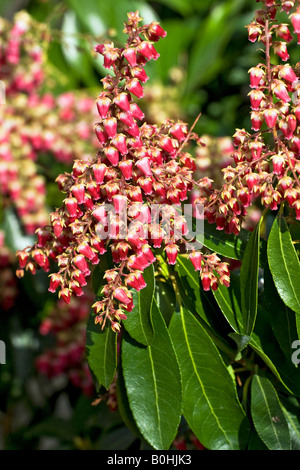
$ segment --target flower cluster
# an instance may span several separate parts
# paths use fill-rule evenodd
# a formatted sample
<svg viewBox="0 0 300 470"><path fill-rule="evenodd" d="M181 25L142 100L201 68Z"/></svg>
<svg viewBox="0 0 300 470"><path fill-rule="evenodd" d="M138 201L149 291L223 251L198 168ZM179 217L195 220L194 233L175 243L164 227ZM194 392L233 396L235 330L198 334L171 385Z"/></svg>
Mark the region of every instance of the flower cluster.
<svg viewBox="0 0 300 470"><path fill-rule="evenodd" d="M13 205L26 233L33 234L37 228L48 223L49 211L46 207L46 187L47 167L42 175L38 170L38 165L43 169L42 156L50 155L58 161L69 165L78 157L88 159L95 151L96 141L91 128L95 113L93 100L83 94L65 93L56 97L50 93L42 94L41 89L44 66L43 54L37 40L45 31L45 27L34 22L28 14L21 12L16 15L13 24L1 20L0 26L2 45L0 49L0 78L5 85L5 103L0 105L0 189L4 207Z"/></svg>
<svg viewBox="0 0 300 470"><path fill-rule="evenodd" d="M73 297L71 304L67 306L60 298L48 315L41 323L39 332L43 336L51 336L55 342L54 346L43 351L36 359L36 367L38 371L50 379L59 376L67 376L71 383L77 388L81 389L86 394L91 396L94 392L94 387L92 378L90 374L85 355L85 333L86 323L90 309L89 305L93 298L90 293L86 293L80 300Z"/></svg>
<svg viewBox="0 0 300 470"><path fill-rule="evenodd" d="M235 164L227 166L223 171L225 181L221 189L213 189L205 186L197 201L201 201L205 206L205 214L208 221L216 224L217 229L230 233L238 234L248 207L259 197L262 206L275 211L282 202L286 204L294 218L300 220L300 187L299 182L300 158L300 82L296 69L288 63L289 56L287 44L294 39L288 24L281 24L276 21L276 14L280 9L289 14L293 27L293 31L299 38L300 24L300 5L294 10L294 1L281 1L280 5L272 0L264 0L264 7L256 12L255 19L248 27L249 38L251 42L261 41L264 45L265 61L250 69L250 89L251 123L253 134L243 129L237 129L233 137L235 150L232 154Z"/></svg>
<svg viewBox="0 0 300 470"><path fill-rule="evenodd" d="M43 69L44 54L42 45L47 39L48 33L48 29L46 25L35 21L24 11L19 11L15 16L12 24L2 18L0 20L0 79L6 82L6 94L8 95L20 92L31 94L35 89L40 87L45 76ZM36 40L39 36L39 41Z"/></svg>
<svg viewBox="0 0 300 470"><path fill-rule="evenodd" d="M95 321L104 327L108 318L114 331L120 331L120 323L134 307L131 289L140 290L146 286L142 271L156 261L156 250L165 253L168 264L175 265L178 253L181 249L190 251L189 258L200 275L204 289L216 289L219 283L229 286L229 269L215 254L204 254L191 248L186 218L180 213L181 204L187 200L195 184L193 174L196 168L194 159L184 148L188 142L194 141L199 145L204 145L201 139L182 122L168 120L160 125L148 124L135 99L144 97L144 84L148 79L144 67L148 61L159 57L154 45L166 33L157 22L140 26L141 19L137 11L129 14L125 29L128 39L124 49L116 48L113 43L97 45L94 49L103 57L103 66L114 71L103 79L103 89L95 101L100 120L94 126L100 149L92 161L75 160L72 171L59 176L57 180L60 190L66 194L62 206L50 215L50 226L37 230L38 242L29 249L19 252L19 276L24 275L24 268L34 274L38 267L48 271L50 258L57 263L58 271L50 276L50 292L58 291L59 297L69 304L72 295L81 296L93 266L97 265L102 255L108 251L112 254L113 266L105 272L101 298L94 303ZM153 220L151 207L163 208L163 215ZM169 223L166 231L166 219Z"/></svg>

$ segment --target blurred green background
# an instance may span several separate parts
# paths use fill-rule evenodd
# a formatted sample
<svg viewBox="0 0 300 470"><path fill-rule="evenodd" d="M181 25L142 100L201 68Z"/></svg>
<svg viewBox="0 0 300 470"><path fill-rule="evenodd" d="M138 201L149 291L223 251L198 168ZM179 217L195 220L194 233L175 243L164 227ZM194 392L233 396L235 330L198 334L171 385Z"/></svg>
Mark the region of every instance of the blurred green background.
<svg viewBox="0 0 300 470"><path fill-rule="evenodd" d="M101 67L100 58L93 55L93 46L100 38L109 36L116 45L122 44L125 38L122 31L127 12L138 10L146 22L159 21L168 34L166 38L158 42L157 49L160 54L160 59L147 65L149 95L148 100L164 102L168 112L183 118L191 124L201 111L202 116L196 128L197 132L219 136L233 134L236 127L249 127L248 91L248 69L257 62L257 45L249 43L245 26L252 20L257 3L253 0L158 0L154 1L136 0L119 0L115 1L99 0L0 0L0 14L6 18L11 19L16 11L26 9L35 19L47 23L54 31L49 47L49 68L56 80L55 86L59 92L70 89L91 88L91 97L95 94L94 88L99 86L99 80L107 71ZM153 115L160 117L159 109L156 113L154 102Z"/></svg>

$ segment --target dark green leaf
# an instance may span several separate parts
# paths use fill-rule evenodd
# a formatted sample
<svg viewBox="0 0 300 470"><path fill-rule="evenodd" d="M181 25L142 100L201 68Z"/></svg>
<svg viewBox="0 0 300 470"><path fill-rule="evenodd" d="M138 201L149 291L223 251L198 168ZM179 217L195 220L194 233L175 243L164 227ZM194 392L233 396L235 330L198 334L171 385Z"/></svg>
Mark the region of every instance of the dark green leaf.
<svg viewBox="0 0 300 470"><path fill-rule="evenodd" d="M225 234L225 231L217 231L214 224L210 224L206 221L204 221L204 234L198 237L200 242L202 242L204 246L208 248L212 251L229 258L238 260L242 259L249 235L248 231L244 229L241 230L240 235L236 236L232 234Z"/></svg>
<svg viewBox="0 0 300 470"><path fill-rule="evenodd" d="M135 435L140 439L144 439L143 438L137 426L130 408L126 390L123 374L121 360L118 369L118 374L116 388L116 392L118 407L119 412L123 421L128 429Z"/></svg>
<svg viewBox="0 0 300 470"><path fill-rule="evenodd" d="M295 313L285 305L285 304L281 299L277 291L270 271L268 266L266 266L264 272L264 296L269 315L269 320L274 334L280 346L282 351L289 360L290 360L292 352L291 346L293 342L297 337L297 330L295 318Z"/></svg>
<svg viewBox="0 0 300 470"><path fill-rule="evenodd" d="M145 288L138 292L134 289L130 292L132 292L134 307L128 316L127 320L124 322L124 326L129 335L138 342L146 346L150 344L153 341L154 333L151 316L155 285L154 271L153 264L144 271L143 276L147 285Z"/></svg>
<svg viewBox="0 0 300 470"><path fill-rule="evenodd" d="M179 255L177 259L176 268L175 268L178 274L178 286L180 293L181 299L186 308L196 313L208 323L208 320L206 315L206 311L203 309L201 297L199 277L199 273L195 271L192 264L190 260L183 256Z"/></svg>
<svg viewBox="0 0 300 470"><path fill-rule="evenodd" d="M299 281L300 277L300 265L299 260L292 242L292 239L286 222L280 212L274 221L268 240L268 259L270 268L276 288L281 298L285 304L299 315L300 315L300 285Z"/></svg>
<svg viewBox="0 0 300 470"><path fill-rule="evenodd" d="M122 359L124 378L130 407L137 425L144 438L156 449L164 450L169 448L176 435L181 415L182 400L180 371L167 328L155 302L153 302L152 315L155 334L154 339L150 346L146 347L137 343L125 334L122 341Z"/></svg>
<svg viewBox="0 0 300 470"><path fill-rule="evenodd" d="M204 329L192 314L183 308L181 313L176 312L173 316L170 326L170 333L180 365L183 383L183 413L190 427L202 444L210 450L229 450L245 448L248 438L249 424L242 408L238 400L235 386L231 376L222 359L216 347Z"/></svg>
<svg viewBox="0 0 300 470"><path fill-rule="evenodd" d="M249 343L251 339L251 337L246 335L242 335L238 333L229 333L229 335L228 336L234 340L237 346L236 359L236 360L240 360L241 358L241 353L246 347Z"/></svg>
<svg viewBox="0 0 300 470"><path fill-rule="evenodd" d="M239 277L232 273L231 274L230 286L226 287L220 284L217 290L213 292L213 294L223 314L227 320L230 325L236 333L240 333L243 329L243 319L241 309L241 303L240 286Z"/></svg>
<svg viewBox="0 0 300 470"><path fill-rule="evenodd" d="M240 273L241 304L243 319L243 333L248 336L251 336L255 323L257 313L258 295L258 281L260 245L260 234L261 218L260 220L251 234L244 253Z"/></svg>
<svg viewBox="0 0 300 470"><path fill-rule="evenodd" d="M96 325L94 321L95 316L93 312L91 312L88 320L86 338L87 360L92 373L98 381L99 385L103 385L107 390L110 385L115 375L117 363L117 334L112 331L110 324L106 324L103 330L99 324Z"/></svg>
<svg viewBox="0 0 300 470"><path fill-rule="evenodd" d="M163 316L167 326L168 326L176 307L176 297L172 286L167 282L156 280L156 288L155 297L157 305Z"/></svg>
<svg viewBox="0 0 300 470"><path fill-rule="evenodd" d="M296 397L290 397L279 397L280 399L281 405L288 424L291 438L291 442L292 450L300 450L300 406L298 401Z"/></svg>
<svg viewBox="0 0 300 470"><path fill-rule="evenodd" d="M277 393L270 380L265 377L261 377L255 373L251 387L251 413L256 431L257 431L260 437L270 450L291 450L291 441L288 424L281 408Z"/></svg>

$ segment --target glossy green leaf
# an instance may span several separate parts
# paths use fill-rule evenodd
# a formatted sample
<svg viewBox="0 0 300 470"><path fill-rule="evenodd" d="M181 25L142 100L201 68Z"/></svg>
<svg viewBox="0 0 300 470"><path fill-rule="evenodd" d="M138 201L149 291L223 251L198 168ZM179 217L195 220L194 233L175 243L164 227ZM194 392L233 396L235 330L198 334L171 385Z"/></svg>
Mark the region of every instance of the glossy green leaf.
<svg viewBox="0 0 300 470"><path fill-rule="evenodd" d="M142 273L147 286L139 292L134 289L130 292L132 292L134 307L128 316L127 320L124 322L124 326L129 335L138 342L146 346L150 344L153 340L154 334L151 315L154 296L155 282L153 265L151 265Z"/></svg>
<svg viewBox="0 0 300 470"><path fill-rule="evenodd" d="M284 355L270 325L269 312L266 312L264 306L259 304L257 319L254 330L251 336L250 346L262 359L286 389L291 393L298 395L300 394L300 376L296 367L292 360Z"/></svg>
<svg viewBox="0 0 300 470"><path fill-rule="evenodd" d="M167 326L168 326L171 319L176 308L176 298L174 290L172 286L167 282L156 280L156 284L155 297L157 305L163 316Z"/></svg>
<svg viewBox="0 0 300 470"><path fill-rule="evenodd" d="M190 260L183 256L179 255L177 259L176 267L176 271L178 274L178 286L182 302L186 307L188 309L196 313L208 323L207 317L202 305L201 292L199 277L199 273L195 271L192 264Z"/></svg>
<svg viewBox="0 0 300 470"><path fill-rule="evenodd" d="M284 414L289 427L290 434L291 438L291 446L292 450L300 450L300 406L297 398L292 396L284 397L281 396L279 397L282 408Z"/></svg>
<svg viewBox="0 0 300 470"><path fill-rule="evenodd" d="M118 410L123 421L128 429L135 435L139 438L143 439L142 435L141 435L137 426L130 408L126 390L123 374L121 360L118 369L118 373L116 387L116 394L118 406Z"/></svg>
<svg viewBox="0 0 300 470"><path fill-rule="evenodd" d="M98 383L108 389L115 375L117 363L117 334L113 332L109 324L106 325L102 331L100 324L94 324L94 319L95 315L91 311L88 321L86 335L86 340L87 360L91 371L94 377L97 379Z"/></svg>
<svg viewBox="0 0 300 470"><path fill-rule="evenodd" d="M270 380L265 377L260 377L259 375L255 374L252 381L251 388L251 413L256 431L262 440L270 450L291 450L291 439L288 425L280 404L277 393Z"/></svg>
<svg viewBox="0 0 300 470"><path fill-rule="evenodd" d="M202 242L204 246L208 248L212 251L229 258L238 260L242 259L249 235L250 232L244 229L241 230L240 235L236 236L232 234L227 234L223 231L217 231L214 224L210 224L206 221L204 221L204 235L201 234L201 240L198 236L200 242Z"/></svg>
<svg viewBox="0 0 300 470"><path fill-rule="evenodd" d="M195 271L190 260L183 256L178 256L178 260L176 264L177 284L182 304L192 313L198 315L202 321L202 325L210 336L214 338L215 343L232 358L234 355L234 351L230 349L229 341L225 340L226 332L229 328L220 311L211 292L204 292L200 284L199 272Z"/></svg>
<svg viewBox="0 0 300 470"><path fill-rule="evenodd" d="M217 290L213 292L213 294L223 314L232 328L236 333L240 333L243 329L243 318L241 308L240 281L238 277L232 273L231 274L230 278L231 278L229 287L224 286L220 284Z"/></svg>
<svg viewBox="0 0 300 470"><path fill-rule="evenodd" d="M152 311L153 324L155 333L153 341L150 346L145 347L137 343L125 333L122 342L122 361L125 384L130 407L138 428L146 440L156 449L164 450L169 448L176 435L182 412L182 403L181 380L180 372L173 346L166 326L162 316L155 302L153 302Z"/></svg>
<svg viewBox="0 0 300 470"><path fill-rule="evenodd" d="M294 340L298 338L295 314L292 310L287 307L280 297L275 286L268 264L264 271L264 296L269 317L268 318L274 334L280 346L282 351L285 355L290 360L293 350L292 352L291 346Z"/></svg>
<svg viewBox="0 0 300 470"><path fill-rule="evenodd" d="M182 313L176 312L173 317L169 329L181 370L183 385L183 414L192 430L203 445L210 450L235 450L245 448L248 438L249 424L244 412L238 400L236 390L231 376L216 347L204 329L192 314L187 309L182 309Z"/></svg>
<svg viewBox="0 0 300 470"><path fill-rule="evenodd" d="M241 304L243 319L243 329L242 333L246 335L251 336L255 323L257 313L258 295L258 281L259 265L260 243L260 233L261 219L251 234L244 253L240 273Z"/></svg>
<svg viewBox="0 0 300 470"><path fill-rule="evenodd" d="M292 242L292 239L286 222L279 212L279 214L274 221L268 239L268 250L267 248L269 266L271 271L276 288L282 300L287 306L298 314L300 314L300 265L298 257Z"/></svg>

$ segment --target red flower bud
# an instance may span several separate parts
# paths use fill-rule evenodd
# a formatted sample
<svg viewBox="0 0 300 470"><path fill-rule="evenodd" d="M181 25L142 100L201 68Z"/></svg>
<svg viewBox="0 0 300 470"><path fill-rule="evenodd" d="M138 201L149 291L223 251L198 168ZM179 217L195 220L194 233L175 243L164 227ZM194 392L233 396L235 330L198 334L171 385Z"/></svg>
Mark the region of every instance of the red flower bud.
<svg viewBox="0 0 300 470"><path fill-rule="evenodd" d="M82 184L79 184L72 186L71 190L78 203L78 204L82 204L84 202L85 194L85 186Z"/></svg>
<svg viewBox="0 0 300 470"><path fill-rule="evenodd" d="M115 97L114 102L120 109L126 112L130 111L130 103L128 98L128 94L124 92L121 93Z"/></svg>
<svg viewBox="0 0 300 470"><path fill-rule="evenodd" d="M72 261L73 263L85 276L90 274L90 272L87 261L83 255L79 254L80 255L75 256Z"/></svg>
<svg viewBox="0 0 300 470"><path fill-rule="evenodd" d="M142 98L144 95L144 91L142 86L137 78L133 78L133 79L127 82L126 87L130 92L139 98Z"/></svg>
<svg viewBox="0 0 300 470"><path fill-rule="evenodd" d="M117 130L117 119L113 117L108 117L110 118L106 118L103 122L103 125L107 134L109 138L113 138L116 136Z"/></svg>
<svg viewBox="0 0 300 470"><path fill-rule="evenodd" d="M151 166L150 165L150 161L148 157L144 157L136 162L136 166L142 171L145 176L151 176L152 174Z"/></svg>
<svg viewBox="0 0 300 470"><path fill-rule="evenodd" d="M95 258L95 254L94 252L86 241L84 241L78 245L77 248L78 253L82 254L83 255L90 260L93 260L94 256Z"/></svg>
<svg viewBox="0 0 300 470"><path fill-rule="evenodd" d="M118 150L113 147L108 147L104 149L104 152L107 158L113 166L117 166L119 161L119 154Z"/></svg>
<svg viewBox="0 0 300 470"><path fill-rule="evenodd" d="M60 290L58 294L59 298L62 298L65 303L70 304L71 297L70 290L68 288L64 288Z"/></svg>
<svg viewBox="0 0 300 470"><path fill-rule="evenodd" d="M78 206L77 201L75 198L69 197L64 200L66 208L68 213L71 218L76 217L77 213L77 210Z"/></svg>
<svg viewBox="0 0 300 470"><path fill-rule="evenodd" d="M295 73L291 66L290 66L287 64L280 68L278 75L280 79L281 77L291 83L297 82L298 78Z"/></svg>
<svg viewBox="0 0 300 470"><path fill-rule="evenodd" d="M135 67L131 69L131 73L134 78L139 80L143 83L145 83L147 82L149 78L146 73L143 67Z"/></svg>
<svg viewBox="0 0 300 470"><path fill-rule="evenodd" d="M29 257L28 253L25 251L19 251L18 254L18 259L20 268L25 268Z"/></svg>
<svg viewBox="0 0 300 470"><path fill-rule="evenodd" d="M201 281L204 291L209 291L211 286L211 274L206 272L201 274Z"/></svg>
<svg viewBox="0 0 300 470"><path fill-rule="evenodd" d="M158 23L154 22L150 24L147 29L147 35L150 41L157 42L162 36L162 38L166 37L167 33Z"/></svg>
<svg viewBox="0 0 300 470"><path fill-rule="evenodd" d="M129 48L131 47L127 48L123 51L123 54L126 59L129 63L131 67L135 67L137 66L137 62L136 51L134 48Z"/></svg>
<svg viewBox="0 0 300 470"><path fill-rule="evenodd" d="M126 138L124 134L119 134L112 140L112 144L115 146L122 156L128 153L127 143L126 142Z"/></svg>
<svg viewBox="0 0 300 470"><path fill-rule="evenodd" d="M273 128L275 125L277 120L278 112L276 108L269 108L264 111L264 117L268 127Z"/></svg>
<svg viewBox="0 0 300 470"><path fill-rule="evenodd" d="M276 97L281 100L285 102L285 103L290 101L291 99L288 93L285 85L281 82L278 83L272 84L272 90Z"/></svg>
<svg viewBox="0 0 300 470"><path fill-rule="evenodd" d="M97 100L96 103L97 109L100 116L103 119L107 117L108 111L111 104L111 100L107 97L102 95L100 95Z"/></svg>
<svg viewBox="0 0 300 470"><path fill-rule="evenodd" d="M166 251L168 262L169 264L174 265L176 264L176 261L179 249L177 245L173 244L168 244L165 249Z"/></svg>
<svg viewBox="0 0 300 470"><path fill-rule="evenodd" d="M131 301L131 295L126 288L122 287L119 287L114 290L113 295L115 298L121 302L126 305L130 303Z"/></svg>
<svg viewBox="0 0 300 470"><path fill-rule="evenodd" d="M132 161L130 160L124 160L119 163L119 167L121 170L122 174L126 180L129 180L132 176Z"/></svg>
<svg viewBox="0 0 300 470"><path fill-rule="evenodd" d="M100 143L103 144L106 142L108 137L107 134L99 124L97 124L94 129L95 131L95 133Z"/></svg>
<svg viewBox="0 0 300 470"><path fill-rule="evenodd" d="M189 256L189 258L191 261L195 269L195 271L200 271L201 269L201 262L202 256L200 252L197 252L193 251Z"/></svg>
<svg viewBox="0 0 300 470"><path fill-rule="evenodd" d="M132 272L134 273L130 273L126 278L126 284L135 289L138 291L139 291L146 287L147 284L146 283L141 273L139 272Z"/></svg>
<svg viewBox="0 0 300 470"><path fill-rule="evenodd" d="M262 78L263 78L265 74L263 70L259 67L253 67L249 69L250 79L250 87L255 89L258 88Z"/></svg>
<svg viewBox="0 0 300 470"><path fill-rule="evenodd" d="M175 138L180 142L184 141L184 140L186 137L187 133L187 129L185 125L182 125L178 123L171 127L170 132L173 136Z"/></svg>
<svg viewBox="0 0 300 470"><path fill-rule="evenodd" d="M132 115L135 119L142 120L143 120L145 116L144 114L136 103L132 103L131 105L130 103L130 111Z"/></svg>
<svg viewBox="0 0 300 470"><path fill-rule="evenodd" d="M116 213L118 214L122 213L127 206L127 197L119 194L112 196L112 198L113 202Z"/></svg>
<svg viewBox="0 0 300 470"><path fill-rule="evenodd" d="M274 51L283 61L287 61L289 58L289 56L286 44L285 42L278 42L274 44Z"/></svg>

